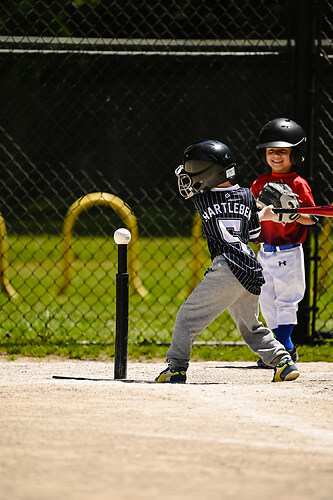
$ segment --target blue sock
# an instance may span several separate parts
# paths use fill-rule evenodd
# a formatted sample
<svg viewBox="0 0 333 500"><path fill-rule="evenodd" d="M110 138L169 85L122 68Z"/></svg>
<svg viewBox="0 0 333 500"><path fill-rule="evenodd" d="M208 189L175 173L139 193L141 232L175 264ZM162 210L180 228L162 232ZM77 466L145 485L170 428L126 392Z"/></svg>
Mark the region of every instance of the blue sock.
<svg viewBox="0 0 333 500"><path fill-rule="evenodd" d="M276 336L277 340L281 342L287 350L291 351L294 347L294 345L291 339L291 334L293 330L294 326L293 324L290 324L286 325L279 325L278 328L273 330Z"/></svg>

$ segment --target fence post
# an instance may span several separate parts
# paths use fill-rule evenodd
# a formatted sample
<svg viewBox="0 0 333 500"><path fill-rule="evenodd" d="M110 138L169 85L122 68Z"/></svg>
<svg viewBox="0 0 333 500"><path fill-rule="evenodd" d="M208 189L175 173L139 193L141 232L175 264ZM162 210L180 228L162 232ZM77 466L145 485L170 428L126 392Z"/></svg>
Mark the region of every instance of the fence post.
<svg viewBox="0 0 333 500"><path fill-rule="evenodd" d="M296 121L305 129L307 136L307 153L302 175L312 184L314 173L316 131L316 103L318 79L317 69L319 54L317 41L321 40L318 36L320 20L320 0L311 0L307 1L297 0L294 4L294 19L296 28L295 39L295 79L294 96L295 108L294 113ZM312 340L310 333L311 311L315 311L315 304L310 306L311 288L310 272L312 259L317 266L316 256L311 257L311 227L307 238L303 246L305 263L306 289L304 297L299 306L298 323L293 331L293 339L296 344L310 344ZM315 314L313 314L312 321L315 321Z"/></svg>

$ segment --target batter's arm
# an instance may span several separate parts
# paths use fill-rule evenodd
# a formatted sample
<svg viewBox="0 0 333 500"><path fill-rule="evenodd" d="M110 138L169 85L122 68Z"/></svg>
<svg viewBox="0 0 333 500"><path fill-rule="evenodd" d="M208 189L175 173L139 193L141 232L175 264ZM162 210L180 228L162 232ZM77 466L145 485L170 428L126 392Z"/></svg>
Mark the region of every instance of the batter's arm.
<svg viewBox="0 0 333 500"><path fill-rule="evenodd" d="M279 219L279 215L273 212L273 205L269 205L262 208L261 208L259 204L258 207L262 209L258 212L260 222L267 221L277 221L277 223Z"/></svg>

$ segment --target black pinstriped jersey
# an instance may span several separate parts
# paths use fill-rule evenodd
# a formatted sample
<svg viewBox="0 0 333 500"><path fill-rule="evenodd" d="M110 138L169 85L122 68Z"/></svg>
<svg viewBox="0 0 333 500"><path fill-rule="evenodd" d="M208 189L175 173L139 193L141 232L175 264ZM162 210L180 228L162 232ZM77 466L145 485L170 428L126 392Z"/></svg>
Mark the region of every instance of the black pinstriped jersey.
<svg viewBox="0 0 333 500"><path fill-rule="evenodd" d="M222 255L225 259L234 275L245 288L253 294L259 295L264 281L262 269L253 251L248 244L249 240L256 240L261 230L255 199L251 191L238 185L226 188L214 188L202 194L193 197L195 207L202 220L202 232L207 241L212 261L217 256Z"/></svg>

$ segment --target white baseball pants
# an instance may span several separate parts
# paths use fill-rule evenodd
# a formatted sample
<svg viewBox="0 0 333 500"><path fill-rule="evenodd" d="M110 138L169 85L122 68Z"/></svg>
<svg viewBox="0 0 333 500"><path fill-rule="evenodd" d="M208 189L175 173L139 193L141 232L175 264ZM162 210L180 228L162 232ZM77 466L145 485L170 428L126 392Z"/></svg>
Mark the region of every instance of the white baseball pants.
<svg viewBox="0 0 333 500"><path fill-rule="evenodd" d="M257 258L263 268L265 283L262 288L259 300L261 311L269 329L275 329L280 325L297 324L297 316L298 304L303 298L305 291L305 277L303 248L300 246L289 249L273 252L265 252L260 248Z"/></svg>

